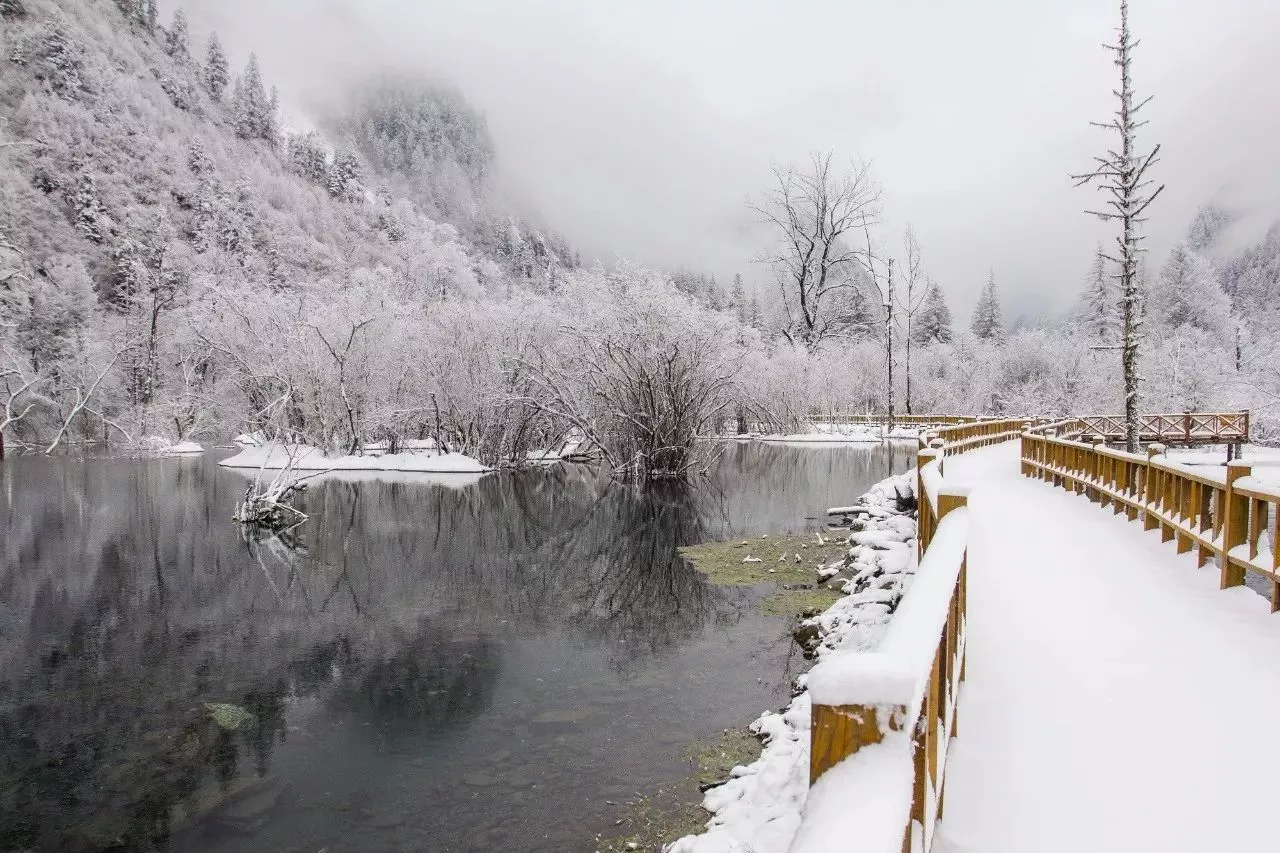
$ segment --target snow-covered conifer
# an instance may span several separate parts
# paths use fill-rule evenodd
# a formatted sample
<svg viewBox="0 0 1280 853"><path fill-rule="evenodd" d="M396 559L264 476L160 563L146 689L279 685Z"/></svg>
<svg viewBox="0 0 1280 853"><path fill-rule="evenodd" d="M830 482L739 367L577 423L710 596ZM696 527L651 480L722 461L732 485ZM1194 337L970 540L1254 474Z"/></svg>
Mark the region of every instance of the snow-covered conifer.
<svg viewBox="0 0 1280 853"><path fill-rule="evenodd" d="M745 292L740 273L735 273L733 283L729 297L729 308L733 310L740 323L746 324L746 312L747 308Z"/></svg>
<svg viewBox="0 0 1280 853"><path fill-rule="evenodd" d="M103 243L110 225L98 189L92 176L84 172L78 180L69 201L73 211L73 220L76 228L92 242Z"/></svg>
<svg viewBox="0 0 1280 853"><path fill-rule="evenodd" d="M274 122L271 113L271 104L263 83L256 54L251 54L244 72L236 82L233 97L233 119L237 135L244 139L269 139Z"/></svg>
<svg viewBox="0 0 1280 853"><path fill-rule="evenodd" d="M290 165L294 172L314 183L327 186L329 175L328 149L317 132L311 131L304 134L290 134L287 140L286 148Z"/></svg>
<svg viewBox="0 0 1280 853"><path fill-rule="evenodd" d="M1223 291L1209 262L1200 254L1192 250L1186 242L1181 242L1172 247L1149 296L1149 310L1154 320L1168 330L1188 325L1224 338L1232 333L1230 300Z"/></svg>
<svg viewBox="0 0 1280 853"><path fill-rule="evenodd" d="M177 9L174 14L172 22L166 33L165 50L171 56L180 61L184 61L189 58L189 31L185 12L181 9Z"/></svg>
<svg viewBox="0 0 1280 853"><path fill-rule="evenodd" d="M334 198L353 199L359 192L362 170L358 158L350 151L337 154L328 172L328 191Z"/></svg>
<svg viewBox="0 0 1280 853"><path fill-rule="evenodd" d="M1005 336L1004 324L997 286L992 271L972 315L971 330L977 338L998 342L1003 341Z"/></svg>
<svg viewBox="0 0 1280 853"><path fill-rule="evenodd" d="M206 58L202 77L204 85L211 98L216 101L221 100L224 91L230 80L228 59L215 32L210 37L206 53Z"/></svg>
<svg viewBox="0 0 1280 853"><path fill-rule="evenodd" d="M1115 340L1119 327L1119 305L1113 279L1106 271L1106 260L1102 246L1098 245L1079 303L1079 315L1092 340L1097 344L1110 344Z"/></svg>
<svg viewBox="0 0 1280 853"><path fill-rule="evenodd" d="M213 163L208 155L201 137L197 136L191 139L188 149L188 167L193 174L201 176L213 172Z"/></svg>
<svg viewBox="0 0 1280 853"><path fill-rule="evenodd" d="M59 96L69 99L75 97L78 92L91 89L86 78L85 47L71 33L66 17L59 12L55 17L44 20L22 33L12 46L9 59L17 65L28 67L36 79L44 81Z"/></svg>
<svg viewBox="0 0 1280 853"><path fill-rule="evenodd" d="M952 317L943 292L937 282L933 281L930 285L923 304L913 324L912 334L915 344L925 346L935 343L949 343L952 338Z"/></svg>

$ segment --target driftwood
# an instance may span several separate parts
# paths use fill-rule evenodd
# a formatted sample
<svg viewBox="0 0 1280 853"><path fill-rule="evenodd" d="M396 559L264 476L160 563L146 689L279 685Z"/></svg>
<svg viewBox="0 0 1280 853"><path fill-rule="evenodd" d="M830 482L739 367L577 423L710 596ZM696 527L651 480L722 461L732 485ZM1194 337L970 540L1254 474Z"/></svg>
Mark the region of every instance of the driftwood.
<svg viewBox="0 0 1280 853"><path fill-rule="evenodd" d="M247 487L244 498L236 507L232 519L244 525L251 525L278 531L294 527L306 521L308 517L305 513L293 506L293 501L306 487L305 478L294 477L294 459L291 455L286 465L277 472L270 482L264 484L262 479L270 454L270 448L253 482Z"/></svg>

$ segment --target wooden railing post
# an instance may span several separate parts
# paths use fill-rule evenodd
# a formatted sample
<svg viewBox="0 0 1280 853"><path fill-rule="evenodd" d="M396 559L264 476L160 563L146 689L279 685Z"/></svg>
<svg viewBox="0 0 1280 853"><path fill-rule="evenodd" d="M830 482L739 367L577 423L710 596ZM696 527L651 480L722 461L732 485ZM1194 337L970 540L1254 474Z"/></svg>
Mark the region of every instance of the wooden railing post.
<svg viewBox="0 0 1280 853"><path fill-rule="evenodd" d="M1244 584L1245 569L1233 564L1230 557L1230 549L1247 543L1249 531L1249 500L1247 496L1235 493L1234 483L1241 478L1251 476L1251 465L1245 461L1235 460L1227 464L1226 491L1224 504L1225 516L1223 534L1223 548L1221 558L1221 580L1220 585L1222 589Z"/></svg>
<svg viewBox="0 0 1280 853"><path fill-rule="evenodd" d="M911 817L924 828L941 817L944 792L939 786L941 742L938 733L941 728L944 737L955 737L958 730L958 705L953 711L953 729L948 733L945 727L947 706L950 695L951 674L958 665L961 682L965 677L965 659L954 657L961 648L967 611L967 552L961 563L951 614L943 628L917 726L913 733L915 766L915 787ZM944 487L939 490L937 524L952 510L967 506L971 490L965 487ZM927 792L932 788L937 799L937 811L929 821L925 810L930 807Z"/></svg>
<svg viewBox="0 0 1280 853"><path fill-rule="evenodd" d="M1144 530L1151 530L1159 526L1159 522L1154 505L1159 491L1159 471L1155 466L1155 461L1157 457L1163 454L1165 449L1163 445L1157 443L1147 446L1147 462L1144 474L1143 492L1144 514Z"/></svg>
<svg viewBox="0 0 1280 853"><path fill-rule="evenodd" d="M886 708L850 705L827 705L813 704L811 714L810 786L817 781L822 774L864 746L880 743L886 733L880 726L882 714L890 731L900 730L907 713L906 706L893 706Z"/></svg>
<svg viewBox="0 0 1280 853"><path fill-rule="evenodd" d="M917 524L918 558L923 556L925 550L931 540L936 523L925 485L923 472L927 465L939 459L938 450L930 448L921 448L917 454ZM939 460L939 474L941 464Z"/></svg>

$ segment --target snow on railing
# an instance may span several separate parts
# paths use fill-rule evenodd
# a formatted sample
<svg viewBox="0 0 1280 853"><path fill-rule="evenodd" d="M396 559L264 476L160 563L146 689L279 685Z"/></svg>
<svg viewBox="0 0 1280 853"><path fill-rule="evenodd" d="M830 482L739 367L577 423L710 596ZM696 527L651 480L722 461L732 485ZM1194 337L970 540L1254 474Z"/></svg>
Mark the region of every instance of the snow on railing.
<svg viewBox="0 0 1280 853"><path fill-rule="evenodd" d="M974 449L1018 438L1024 428L1033 422L1026 418L1012 418L1010 419L992 419L942 428L936 431L936 437L943 442L943 455L953 455Z"/></svg>
<svg viewBox="0 0 1280 853"><path fill-rule="evenodd" d="M807 683L812 703L810 778L813 789L791 853L814 853L845 848L873 853L902 851L908 832L928 851L941 807L945 764L956 723L956 700L964 667L966 568L968 528L967 491L946 486L939 492L940 517L932 542L876 651L827 655L809 674ZM856 794L875 790L873 798Z"/></svg>
<svg viewBox="0 0 1280 853"><path fill-rule="evenodd" d="M946 483L944 456L1019 437L1026 419L978 421L922 435L917 461L918 539L922 555L913 582L895 612L878 647L873 651L829 654L809 673L807 683L812 703L810 739L810 792L791 853L824 853L844 848L865 853L894 853L906 849L928 853L942 809L946 759L956 730L956 707L965 664L968 526L968 491Z"/></svg>
<svg viewBox="0 0 1280 853"><path fill-rule="evenodd" d="M1253 477L1251 464L1239 460L1228 462L1224 477L1191 470L1167 459L1163 444L1149 444L1144 455L1109 449L1102 437L1088 443L1028 430L1021 437L1022 474L1043 479L1135 520L1142 519L1145 530L1159 530L1163 541L1174 541L1178 554L1195 550L1199 566L1217 561L1222 589L1242 585L1248 571L1270 580L1272 613L1280 609L1280 490Z"/></svg>

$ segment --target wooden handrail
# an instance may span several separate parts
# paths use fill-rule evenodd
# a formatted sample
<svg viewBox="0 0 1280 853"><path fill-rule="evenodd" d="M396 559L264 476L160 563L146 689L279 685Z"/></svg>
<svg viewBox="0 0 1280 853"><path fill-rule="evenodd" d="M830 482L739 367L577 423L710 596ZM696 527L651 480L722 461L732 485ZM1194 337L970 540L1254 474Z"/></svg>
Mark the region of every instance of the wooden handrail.
<svg viewBox="0 0 1280 853"><path fill-rule="evenodd" d="M875 414L812 410L809 416L810 420L817 422L877 425L887 425L889 419L887 414ZM894 415L894 424L906 426L929 426L952 425L973 422L980 418L973 416L941 415L928 414Z"/></svg>
<svg viewBox="0 0 1280 853"><path fill-rule="evenodd" d="M1195 550L1200 567L1216 559L1220 568L1220 584L1223 589L1243 584L1247 572L1258 574L1270 580L1272 613L1280 609L1280 489L1251 478L1251 465L1241 461L1228 462L1224 477L1218 478L1172 463L1164 454L1163 445L1149 445L1146 455L1132 454L1082 442L1028 431L1021 436L1022 474L1042 479L1127 515L1130 520L1142 519L1145 530L1159 530L1163 541L1174 541L1178 554ZM1264 533L1270 542L1264 550Z"/></svg>
<svg viewBox="0 0 1280 853"><path fill-rule="evenodd" d="M912 790L899 792L910 802L909 817L901 828L880 826L902 834L904 850L930 851L934 826L942 814L948 746L958 730L958 702L965 669L967 604L968 492L946 481L945 457L1021 436L1026 419L989 419L954 425L921 436L917 460L917 538L920 560L916 576L894 615L879 647L873 652L836 653L823 658L810 674L811 705L810 782L815 784L830 768L854 756L863 747L906 738L900 759L911 763ZM857 820L898 820L893 814L858 815Z"/></svg>

